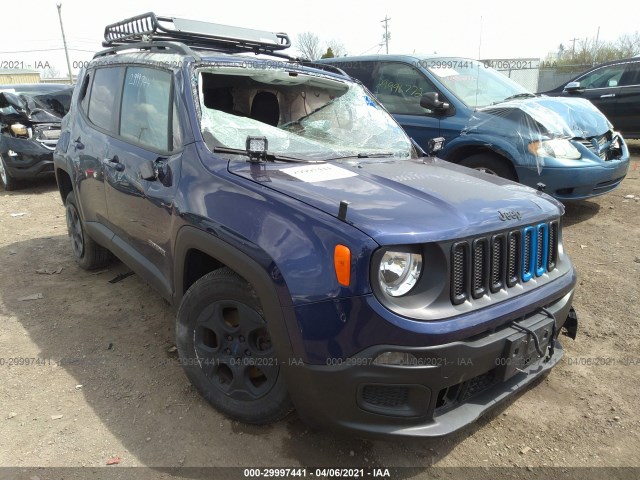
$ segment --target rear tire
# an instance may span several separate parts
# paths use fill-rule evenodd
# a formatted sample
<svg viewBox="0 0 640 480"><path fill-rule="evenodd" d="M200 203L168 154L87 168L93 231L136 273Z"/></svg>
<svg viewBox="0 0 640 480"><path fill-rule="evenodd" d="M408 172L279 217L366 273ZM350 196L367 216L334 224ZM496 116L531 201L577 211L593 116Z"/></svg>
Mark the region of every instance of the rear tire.
<svg viewBox="0 0 640 480"><path fill-rule="evenodd" d="M20 187L20 183L15 178L10 175L6 165L6 163L2 154L0 154L0 179L2 182L6 191L12 191L17 189Z"/></svg>
<svg viewBox="0 0 640 480"><path fill-rule="evenodd" d="M82 268L86 270L91 270L105 266L111 260L111 253L105 248L95 242L87 233L77 207L77 203L74 192L70 192L67 197L65 203L68 232L71 242L73 256L77 264Z"/></svg>
<svg viewBox="0 0 640 480"><path fill-rule="evenodd" d="M254 290L247 282L230 269L222 268L211 272L196 281L189 289L182 301L177 315L176 332L176 344L185 374L203 397L224 415L246 423L265 424L280 420L292 410L281 369L279 365L260 303Z"/></svg>
<svg viewBox="0 0 640 480"><path fill-rule="evenodd" d="M494 175L514 181L518 181L516 173L511 163L506 159L495 154L483 153L475 154L459 162L461 165L481 171L491 175Z"/></svg>

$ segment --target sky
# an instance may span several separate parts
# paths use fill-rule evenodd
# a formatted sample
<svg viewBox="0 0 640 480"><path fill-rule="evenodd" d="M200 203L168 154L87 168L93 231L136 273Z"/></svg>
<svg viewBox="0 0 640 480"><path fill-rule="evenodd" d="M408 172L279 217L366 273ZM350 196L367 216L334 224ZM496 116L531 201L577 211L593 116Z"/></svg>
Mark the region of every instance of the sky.
<svg viewBox="0 0 640 480"><path fill-rule="evenodd" d="M209 1L183 0L110 0L94 3L89 0L32 0L28 2L8 2L9 14L4 15L0 32L0 68L15 67L29 69L51 66L64 76L67 71L56 4L61 1L64 26L73 72L100 48L105 25L152 10L158 15L188 18L217 23L288 33L295 46L296 34L308 31L315 33L324 42L334 40L343 44L350 55L385 52L382 46L383 19L388 16L390 34L389 53L431 53L486 59L523 58L544 58L561 44L570 49L573 39L595 39L599 32L599 41L611 41L626 33L632 34L639 30L640 4L611 12L603 11L603 2L592 0L573 1L543 0L525 3L499 0L469 1L465 0L437 2L404 0L394 1L323 0L319 2L272 2L264 0Z"/></svg>

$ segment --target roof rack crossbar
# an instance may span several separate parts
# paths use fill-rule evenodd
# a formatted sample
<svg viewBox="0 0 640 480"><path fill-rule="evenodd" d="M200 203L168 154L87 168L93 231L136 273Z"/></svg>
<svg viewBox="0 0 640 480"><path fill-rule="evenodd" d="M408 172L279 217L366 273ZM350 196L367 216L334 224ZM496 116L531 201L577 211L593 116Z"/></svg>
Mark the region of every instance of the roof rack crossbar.
<svg viewBox="0 0 640 480"><path fill-rule="evenodd" d="M142 42L128 43L121 45L110 47L94 54L93 58L96 58L118 53L118 52L133 49L148 50L157 53L177 54L189 55L199 61L201 57L184 44L179 42L162 42Z"/></svg>
<svg viewBox="0 0 640 480"><path fill-rule="evenodd" d="M105 26L103 47L112 47L129 43L136 43L148 41L179 41L190 47L208 50L240 52L247 51L258 53L272 53L279 50L283 50L291 46L291 42L287 34L242 28L180 18L156 16L153 12L149 12Z"/></svg>

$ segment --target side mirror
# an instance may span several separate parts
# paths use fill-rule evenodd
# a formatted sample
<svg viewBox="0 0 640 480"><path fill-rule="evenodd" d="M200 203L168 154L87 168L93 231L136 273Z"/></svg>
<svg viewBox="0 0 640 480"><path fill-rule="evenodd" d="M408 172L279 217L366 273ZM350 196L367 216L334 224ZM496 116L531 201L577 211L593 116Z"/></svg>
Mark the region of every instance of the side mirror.
<svg viewBox="0 0 640 480"><path fill-rule="evenodd" d="M580 82L569 82L564 88L564 90L570 93L573 93L584 90L581 86Z"/></svg>
<svg viewBox="0 0 640 480"><path fill-rule="evenodd" d="M450 103L439 101L439 94L435 92L429 92L421 97L420 102L420 106L427 109L439 112L444 112L450 108Z"/></svg>
<svg viewBox="0 0 640 480"><path fill-rule="evenodd" d="M618 85L618 81L613 79L608 81L608 86L611 87L617 87Z"/></svg>

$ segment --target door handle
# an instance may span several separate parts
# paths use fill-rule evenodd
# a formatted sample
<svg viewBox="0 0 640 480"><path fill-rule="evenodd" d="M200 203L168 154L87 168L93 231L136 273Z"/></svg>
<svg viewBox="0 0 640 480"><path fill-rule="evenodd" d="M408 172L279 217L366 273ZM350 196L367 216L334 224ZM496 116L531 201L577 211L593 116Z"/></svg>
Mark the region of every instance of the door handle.
<svg viewBox="0 0 640 480"><path fill-rule="evenodd" d="M119 158L116 154L115 156L109 159L110 158L103 159L103 163L106 167L115 169L116 171L121 172L125 170L125 165L119 162Z"/></svg>
<svg viewBox="0 0 640 480"><path fill-rule="evenodd" d="M600 96L600 98L611 98L616 96L616 94L614 93L610 94L605 94Z"/></svg>
<svg viewBox="0 0 640 480"><path fill-rule="evenodd" d="M77 139L73 141L75 149L77 150L81 150L84 149L84 145L81 141L79 136Z"/></svg>

